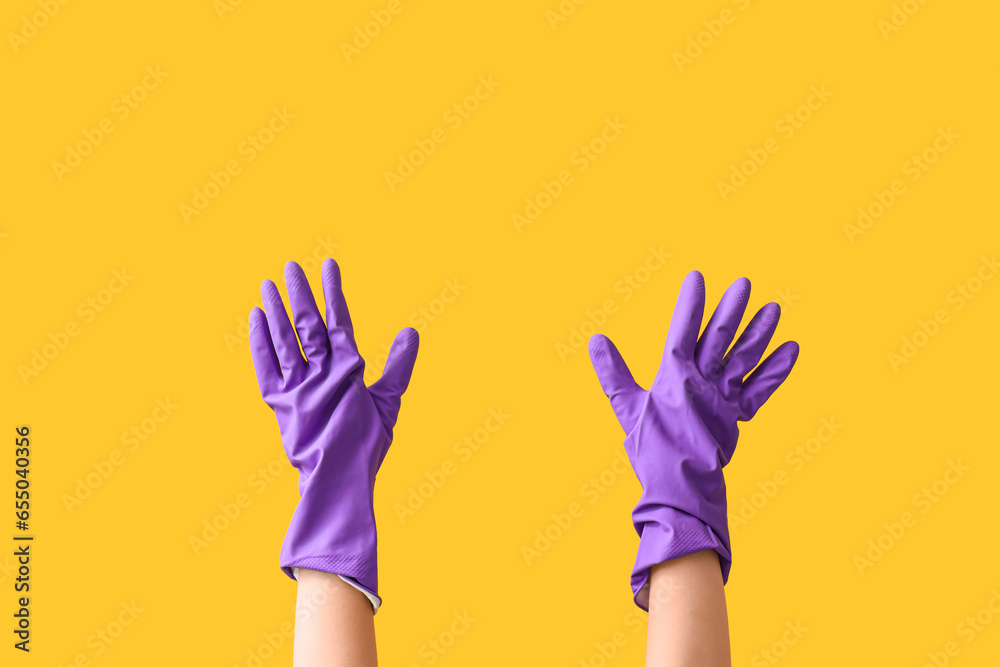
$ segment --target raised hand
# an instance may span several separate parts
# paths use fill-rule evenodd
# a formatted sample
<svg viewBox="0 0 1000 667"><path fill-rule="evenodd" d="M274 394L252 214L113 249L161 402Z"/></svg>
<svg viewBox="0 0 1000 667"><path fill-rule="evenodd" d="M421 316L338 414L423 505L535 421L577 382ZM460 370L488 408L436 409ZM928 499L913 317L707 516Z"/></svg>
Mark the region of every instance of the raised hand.
<svg viewBox="0 0 1000 667"><path fill-rule="evenodd" d="M739 432L738 421L748 421L786 378L798 357L798 344L790 341L781 345L758 366L776 328L781 311L776 303L768 303L757 312L730 350L750 295L750 282L742 277L729 287L699 338L705 303L704 280L697 270L686 276L676 303L658 372L649 390L639 387L614 344L602 334L592 336L589 346L592 362L600 382L625 433L625 449L644 491L633 512L633 522L641 540L631 583L637 605L647 609L649 566L709 548L718 551L724 582L732 564L726 508L725 482L722 470L734 453Z"/></svg>
<svg viewBox="0 0 1000 667"><path fill-rule="evenodd" d="M418 350L418 333L407 327L395 337L381 378L369 387L364 384L364 361L358 351L349 312L342 292L339 266L330 258L322 265L322 278L326 307L326 323L320 313L302 269L292 261L285 266L285 279L293 316L290 322L276 285L267 279L262 285L263 311L255 307L250 314L250 348L263 400L275 411L284 448L291 464L299 470L300 498L281 549L280 568L293 579L293 568L325 571L352 579L372 597L377 610L377 538L372 499L376 474L389 448L403 395L408 385Z"/></svg>

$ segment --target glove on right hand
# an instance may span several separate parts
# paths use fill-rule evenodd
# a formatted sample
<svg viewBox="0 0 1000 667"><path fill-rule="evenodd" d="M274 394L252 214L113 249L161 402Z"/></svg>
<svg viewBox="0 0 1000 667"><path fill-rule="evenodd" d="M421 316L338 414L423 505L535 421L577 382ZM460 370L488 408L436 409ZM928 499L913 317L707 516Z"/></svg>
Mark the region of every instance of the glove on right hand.
<svg viewBox="0 0 1000 667"><path fill-rule="evenodd" d="M599 333L590 339L589 348L594 369L618 419L626 434L625 449L643 490L631 516L641 540L631 580L636 605L648 610L649 569L652 565L707 549L715 549L719 555L724 584L728 579L731 561L723 469L734 453L738 436L738 421L748 421L788 375L798 356L798 344L789 340L757 366L777 326L781 308L770 302L758 311L727 355L745 311L750 293L750 281L741 277L729 287L699 339L705 299L703 276L695 270L685 277L671 320L662 360L653 384L648 391L637 384L613 342Z"/></svg>

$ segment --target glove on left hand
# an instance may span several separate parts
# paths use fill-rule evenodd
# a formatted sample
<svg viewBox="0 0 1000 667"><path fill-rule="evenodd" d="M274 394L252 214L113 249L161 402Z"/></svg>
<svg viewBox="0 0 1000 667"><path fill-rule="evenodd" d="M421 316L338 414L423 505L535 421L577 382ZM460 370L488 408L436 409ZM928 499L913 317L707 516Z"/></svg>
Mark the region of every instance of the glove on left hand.
<svg viewBox="0 0 1000 667"><path fill-rule="evenodd" d="M294 329L274 283L266 279L261 287L265 313L254 307L249 318L250 347L263 400L275 411L286 455L299 473L300 498L281 548L280 566L293 579L292 568L312 569L350 577L378 598L376 527L372 501L376 474L390 446L402 396L408 385L418 350L418 333L407 327L395 337L381 378L368 388L364 382L364 362L357 349L350 317L342 291L339 266L330 258L321 266L327 316L325 324L301 268L292 261L285 266L285 278L294 321Z"/></svg>

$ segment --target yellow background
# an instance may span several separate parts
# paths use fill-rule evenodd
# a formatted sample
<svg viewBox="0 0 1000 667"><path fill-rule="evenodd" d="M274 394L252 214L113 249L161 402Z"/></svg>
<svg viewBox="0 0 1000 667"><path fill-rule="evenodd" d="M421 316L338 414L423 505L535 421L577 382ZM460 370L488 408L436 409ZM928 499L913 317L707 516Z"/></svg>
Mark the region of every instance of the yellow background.
<svg viewBox="0 0 1000 667"><path fill-rule="evenodd" d="M642 664L643 640L627 583L637 541L628 515L640 489L631 474L619 477L530 567L520 552L612 462L623 437L582 349L562 361L555 348L609 297L619 306L600 329L616 342L642 385L652 380L680 280L693 267L705 273L710 308L734 278L752 278L751 310L777 299L784 309L776 340L797 339L803 351L790 379L747 426L727 475L731 513L779 470L789 479L733 537L735 561L728 589L734 665L754 664L796 621L810 629L779 661L786 665L920 664L955 639L958 665L993 665L1000 648L997 619L965 644L956 626L985 606L1000 580L996 570L996 326L1000 281L989 282L960 310L947 297L997 251L997 6L977 1L927 2L886 40L877 23L891 18L893 2L586 2L553 29L547 16L558 0L513 3L409 2L349 63L340 48L387 2L283 3L248 0L221 15L210 0L161 3L70 1L15 52L8 34L0 61L5 102L0 255L4 318L2 421L9 437L17 424L33 427L33 650L28 657L10 647L14 597L8 556L3 581L3 664L69 665L81 652L96 665L242 665L293 613L295 585L278 570L278 550L297 497L294 472L287 468L258 494L250 475L283 455L274 416L259 398L243 327L264 277L280 282L284 261L322 258L334 243L362 353L371 359L453 279L467 287L422 333L419 359L377 490L383 608L375 620L383 665L430 665L425 644L447 630L455 612L478 619L435 665L601 664L597 645L621 631L628 640L607 664ZM528 227L518 233L510 218L600 132L607 117L629 127ZM842 228L898 177L908 190L853 244ZM781 148L725 202L716 184L770 136ZM383 174L439 126L448 138L392 193ZM459 468L405 524L393 508L448 458ZM178 208L234 158L243 171L188 224ZM116 128L60 183L51 165L108 116ZM948 127L961 136L917 182L905 180L902 165ZM862 575L853 560L908 510L918 522ZM198 556L188 541L243 491L253 502ZM896 373L887 358L941 307L950 320ZM468 462L451 448L499 407L512 416ZM269 122L274 107L296 116L254 160L246 163L237 147ZM17 370L72 320L81 331L26 384ZM736 18L681 72L673 57L726 8ZM116 449L125 461L70 513L63 498ZM911 499L945 473L950 459L970 469L925 515ZM119 437L152 415L159 397L180 406L134 453ZM124 268L134 279L89 323L76 309ZM614 285L645 262L651 245L672 255L627 301ZM458 129L442 117L490 75L501 84ZM774 124L806 102L814 85L834 94L789 139ZM158 65L167 75L124 120L110 106ZM133 601L145 611L99 656L90 639ZM800 471L785 461L832 417L843 426ZM12 0L2 10L2 31L18 33L39 5ZM263 665L291 664L289 641ZM317 263L305 265L318 289Z"/></svg>

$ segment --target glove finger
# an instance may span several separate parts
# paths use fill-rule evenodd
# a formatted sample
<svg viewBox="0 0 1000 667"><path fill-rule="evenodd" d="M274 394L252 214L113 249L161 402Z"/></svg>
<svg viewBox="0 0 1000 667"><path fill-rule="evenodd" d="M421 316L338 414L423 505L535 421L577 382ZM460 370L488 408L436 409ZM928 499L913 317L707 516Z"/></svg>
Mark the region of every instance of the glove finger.
<svg viewBox="0 0 1000 667"><path fill-rule="evenodd" d="M793 341L788 341L781 345L758 366L743 384L740 399L741 414L740 419L744 421L750 420L779 386L785 381L796 362L799 352L799 345Z"/></svg>
<svg viewBox="0 0 1000 667"><path fill-rule="evenodd" d="M261 309L254 307L251 312L249 318L249 343L255 371L262 396L266 398L278 390L281 382L281 376L279 364L270 335L265 314Z"/></svg>
<svg viewBox="0 0 1000 667"><path fill-rule="evenodd" d="M317 362L329 352L330 344L328 333L303 270L296 262L290 260L285 267L285 279L295 327L307 360L311 363Z"/></svg>
<svg viewBox="0 0 1000 667"><path fill-rule="evenodd" d="M610 339L600 334L596 334L589 340L589 351L593 367L597 375L603 391L610 400L614 412L625 432L630 432L637 422L641 404L639 399L644 391L636 382L617 348Z"/></svg>
<svg viewBox="0 0 1000 667"><path fill-rule="evenodd" d="M419 345L419 335L415 329L408 327L399 332L392 343L382 375L369 389L390 439L400 410L401 398L408 386L416 359Z"/></svg>
<svg viewBox="0 0 1000 667"><path fill-rule="evenodd" d="M341 276L339 266L332 258L327 258L322 265L322 278L327 315L327 325L331 347L335 350L343 350L358 354L357 346L354 337L354 332L350 316L342 290Z"/></svg>
<svg viewBox="0 0 1000 667"><path fill-rule="evenodd" d="M705 293L704 281L701 272L691 271L683 281L670 323L664 349L664 354L653 385L654 389L662 385L667 379L668 357L676 357L684 360L693 359L704 311Z"/></svg>
<svg viewBox="0 0 1000 667"><path fill-rule="evenodd" d="M745 376L758 364L774 333L780 317L780 307L777 303L771 302L762 307L754 316L724 360L720 387L725 397L729 398L738 395Z"/></svg>
<svg viewBox="0 0 1000 667"><path fill-rule="evenodd" d="M726 291L712 315L703 333L696 346L695 361L704 378L714 381L720 377L722 369L722 363L726 353L733 341L745 312L751 289L750 281L746 278L738 278Z"/></svg>
<svg viewBox="0 0 1000 667"><path fill-rule="evenodd" d="M304 369L305 363L300 351L297 338L277 288L271 280L264 280L261 290L263 302L271 338L280 366L283 377L286 382L295 378Z"/></svg>

